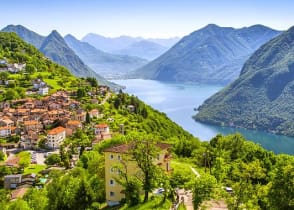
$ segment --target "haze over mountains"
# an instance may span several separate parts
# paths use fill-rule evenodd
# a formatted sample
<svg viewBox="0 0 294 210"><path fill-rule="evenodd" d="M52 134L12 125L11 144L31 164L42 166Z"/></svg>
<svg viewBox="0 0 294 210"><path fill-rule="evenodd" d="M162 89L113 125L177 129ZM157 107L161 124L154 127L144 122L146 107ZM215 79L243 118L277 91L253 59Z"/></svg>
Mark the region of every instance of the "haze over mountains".
<svg viewBox="0 0 294 210"><path fill-rule="evenodd" d="M38 48L42 53L57 63L66 67L75 75L81 77L95 77L101 85L102 84L109 85L110 87L114 87L117 85L114 85L92 70L86 65L84 63L73 51L65 42L63 38L56 30L52 31L46 38L20 25L9 25L0 31L7 32L14 32L19 35L22 39Z"/></svg>
<svg viewBox="0 0 294 210"><path fill-rule="evenodd" d="M102 75L107 78L116 78L126 74L130 71L142 66L147 63L147 60L142 59L138 57L134 57L125 55L116 55L108 53L102 51L97 49L91 45L86 42L80 41L71 35L66 35L64 39L70 48L72 48L77 55L88 65L96 72Z"/></svg>
<svg viewBox="0 0 294 210"><path fill-rule="evenodd" d="M176 37L164 39L146 39L139 37L122 36L113 38L105 37L97 34L89 33L81 41L87 42L96 48L109 53L120 54L140 57L149 60L155 59L166 51L171 47L177 42L178 42L180 38Z"/></svg>
<svg viewBox="0 0 294 210"><path fill-rule="evenodd" d="M262 45L282 32L260 25L256 25L249 27L245 27L240 29L236 29L228 27L221 27L211 24L203 28L194 32L180 40L178 43L161 56L137 70L130 76L133 78L138 78L151 79L163 81L176 82L205 83L212 84L227 84L237 78L245 61L249 58L252 53Z"/></svg>
<svg viewBox="0 0 294 210"><path fill-rule="evenodd" d="M267 43L257 50L243 66L240 77L230 85L210 98L206 100L204 104L199 107L199 112L194 119L201 121L221 125L259 129L281 134L294 136L294 108L293 110L294 99L294 26L287 31Z"/></svg>

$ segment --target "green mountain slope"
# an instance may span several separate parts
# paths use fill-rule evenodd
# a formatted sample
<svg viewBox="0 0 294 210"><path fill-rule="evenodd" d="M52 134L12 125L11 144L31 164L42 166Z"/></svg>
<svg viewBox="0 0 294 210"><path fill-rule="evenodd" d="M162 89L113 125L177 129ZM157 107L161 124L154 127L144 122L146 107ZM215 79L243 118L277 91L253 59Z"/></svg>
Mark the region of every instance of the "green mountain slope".
<svg viewBox="0 0 294 210"><path fill-rule="evenodd" d="M75 77L64 67L53 62L46 57L37 49L32 45L25 42L14 33L6 32L0 32L0 51L1 69L0 88L0 101L19 99L26 97L27 91L30 92L29 97L40 97L39 93L32 93L33 87L32 80L41 79L49 86L49 94L61 89L74 91L80 83L79 79ZM25 68L18 72L12 72L5 70L9 64L13 64L15 63L27 64ZM8 85L4 85L6 81L8 81Z"/></svg>
<svg viewBox="0 0 294 210"><path fill-rule="evenodd" d="M178 43L165 53L163 55L134 72L130 77L152 79L164 81L191 82L221 84L226 84L232 81L238 77L242 66L246 60L256 49L266 42L281 33L264 26L258 25L245 28L237 29L226 27L220 27L212 24L194 32L180 40Z"/></svg>
<svg viewBox="0 0 294 210"><path fill-rule="evenodd" d="M21 25L9 25L7 26L0 31L7 32L14 32L18 34L22 39L31 44L37 48L39 49L41 46L45 38L45 37L42 36L26 28Z"/></svg>
<svg viewBox="0 0 294 210"><path fill-rule="evenodd" d="M21 37L27 42L34 45L37 48L48 57L59 64L64 66L68 68L75 76L82 77L95 77L100 84L104 84L114 88L118 87L118 86L108 81L101 76L96 73L83 63L81 59L76 55L70 47L68 47L64 40L58 32L54 31L49 35L47 37L43 37L28 29L22 26L16 26L10 25L1 30L8 32L14 32ZM36 41L34 41L36 37Z"/></svg>
<svg viewBox="0 0 294 210"><path fill-rule="evenodd" d="M129 72L142 66L147 63L147 61L138 57L122 55L116 55L108 53L102 51L97 49L91 45L86 42L79 41L71 35L64 36L64 38L68 46L89 66L98 73L103 75L108 78L117 78Z"/></svg>
<svg viewBox="0 0 294 210"><path fill-rule="evenodd" d="M286 32L275 38L264 45L253 54L243 67L240 77L230 85L207 100L199 108L199 112L194 119L199 121L216 124L230 126L250 128L255 128L281 134L294 136L294 108L293 110L294 98L294 26Z"/></svg>

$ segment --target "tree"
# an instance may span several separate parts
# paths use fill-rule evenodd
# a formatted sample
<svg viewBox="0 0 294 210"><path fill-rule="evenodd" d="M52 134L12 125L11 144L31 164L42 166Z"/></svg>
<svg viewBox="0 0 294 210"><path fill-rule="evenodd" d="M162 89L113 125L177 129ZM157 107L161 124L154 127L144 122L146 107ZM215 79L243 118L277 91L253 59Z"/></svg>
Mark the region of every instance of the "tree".
<svg viewBox="0 0 294 210"><path fill-rule="evenodd" d="M36 70L35 66L31 64L27 64L25 69L27 73L32 74L36 71Z"/></svg>
<svg viewBox="0 0 294 210"><path fill-rule="evenodd" d="M268 195L271 208L283 210L294 209L294 158L292 158L293 160L291 164L291 162L285 165L279 165L275 171L273 179L271 183L271 186L269 190L269 195Z"/></svg>
<svg viewBox="0 0 294 210"><path fill-rule="evenodd" d="M18 199L15 201L11 202L8 208L8 210L31 210L27 202L23 200L19 199Z"/></svg>
<svg viewBox="0 0 294 210"><path fill-rule="evenodd" d="M29 165L31 161L31 154L29 152L23 151L25 152L21 152L16 155L20 158L19 163L19 164L21 168L25 168L25 167L29 166Z"/></svg>
<svg viewBox="0 0 294 210"><path fill-rule="evenodd" d="M231 209L238 210L242 206L247 209L254 209L258 207L258 202L259 198L257 197L258 185L254 185L253 183L258 183L266 176L265 171L266 170L262 167L262 163L258 160L253 161L249 163L245 163L238 159L231 165L232 169L230 170L232 182L233 180L232 187L234 191L233 196L230 196L227 201L228 205Z"/></svg>
<svg viewBox="0 0 294 210"><path fill-rule="evenodd" d="M17 93L14 89L8 89L5 93L5 98L6 100L10 100L17 99L19 97Z"/></svg>
<svg viewBox="0 0 294 210"><path fill-rule="evenodd" d="M23 199L27 202L30 208L36 210L45 210L48 204L48 200L46 191L43 189L30 188L28 192L24 195Z"/></svg>
<svg viewBox="0 0 294 210"><path fill-rule="evenodd" d="M80 210L88 209L91 205L93 201L91 196L93 192L89 184L87 174L85 170L81 168L76 167L63 176L59 176L53 179L51 183L47 185L48 194L47 192L48 202L48 209L53 210L58 209L69 210L73 209Z"/></svg>
<svg viewBox="0 0 294 210"><path fill-rule="evenodd" d="M140 140L135 140L132 148L131 153L138 166L142 173L141 174L142 181L143 185L144 195L144 202L148 202L148 193L151 192L154 187L154 182L157 178L157 173L159 169L153 162L153 160L156 156L158 152L158 148L157 148L155 143L154 140L142 140L138 139Z"/></svg>
<svg viewBox="0 0 294 210"><path fill-rule="evenodd" d="M80 147L80 156L82 155L86 147L91 145L91 136L87 134L84 130L80 129L77 129L73 135L70 139L70 141L73 147Z"/></svg>
<svg viewBox="0 0 294 210"><path fill-rule="evenodd" d="M89 112L86 112L86 124L90 124L91 120Z"/></svg>
<svg viewBox="0 0 294 210"><path fill-rule="evenodd" d="M5 155L1 150L0 152L0 161L3 161L5 159Z"/></svg>
<svg viewBox="0 0 294 210"><path fill-rule="evenodd" d="M0 72L0 80L3 80L4 81L8 79L9 75L9 73L5 71L1 71L3 72Z"/></svg>
<svg viewBox="0 0 294 210"><path fill-rule="evenodd" d="M10 196L9 191L5 189L0 189L0 206L4 209L6 209L6 207L8 204Z"/></svg>
<svg viewBox="0 0 294 210"><path fill-rule="evenodd" d="M52 165L59 164L61 161L61 159L59 155L57 154L52 154L50 155L46 158L45 163L48 165Z"/></svg>
<svg viewBox="0 0 294 210"><path fill-rule="evenodd" d="M79 87L77 91L77 98L80 99L81 99L81 98L86 96L86 92L85 88L81 87Z"/></svg>
<svg viewBox="0 0 294 210"><path fill-rule="evenodd" d="M116 179L117 182L124 187L125 193L125 197L126 201L129 206L134 206L140 203L140 191L142 186L141 182L136 176L128 175L128 168L127 166L128 160L122 160L121 163L121 165L114 168L114 170L120 171L119 172L119 178Z"/></svg>
<svg viewBox="0 0 294 210"><path fill-rule="evenodd" d="M194 208L198 210L200 206L203 201L208 200L212 198L214 193L213 193L217 183L216 179L212 176L207 174L204 174L199 177L195 178L193 182L192 183L193 199Z"/></svg>

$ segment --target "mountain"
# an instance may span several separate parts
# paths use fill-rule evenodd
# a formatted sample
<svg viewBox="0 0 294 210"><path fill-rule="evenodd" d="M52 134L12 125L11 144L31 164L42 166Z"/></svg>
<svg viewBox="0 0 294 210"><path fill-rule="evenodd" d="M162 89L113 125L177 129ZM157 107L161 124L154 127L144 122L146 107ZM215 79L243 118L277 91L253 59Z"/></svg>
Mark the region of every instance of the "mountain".
<svg viewBox="0 0 294 210"><path fill-rule="evenodd" d="M148 60L152 60L156 58L168 50L168 47L166 47L156 43L150 41L142 40L143 41L136 42L125 48L120 50L116 51L116 53L124 55L135 56L137 56Z"/></svg>
<svg viewBox="0 0 294 210"><path fill-rule="evenodd" d="M173 37L169 38L150 38L146 40L148 41L159 44L159 45L169 48L176 44L180 39L179 37Z"/></svg>
<svg viewBox="0 0 294 210"><path fill-rule="evenodd" d="M220 84L226 84L237 78L244 63L255 50L267 41L280 34L280 32L261 25L257 25L238 29L227 27L221 27L211 24L190 34L182 39L168 51L156 59L136 71L132 75L132 77L136 77L163 81L190 82Z"/></svg>
<svg viewBox="0 0 294 210"><path fill-rule="evenodd" d="M45 38L45 37L42 36L26 28L21 25L9 25L7 26L0 31L7 32L14 32L19 35L22 39L29 43L33 45L37 48L39 49L41 46Z"/></svg>
<svg viewBox="0 0 294 210"><path fill-rule="evenodd" d="M243 67L239 78L230 85L206 100L198 109L199 111L195 117L196 120L203 122L227 126L250 128L263 130L286 135L294 136L294 108L293 110L294 99L294 26L288 30L259 48L247 61Z"/></svg>
<svg viewBox="0 0 294 210"><path fill-rule="evenodd" d="M151 60L155 58L160 55L180 40L176 37L163 39L157 38L153 38L145 39L141 37L137 37L123 36L111 38L102 36L97 34L89 33L81 40L86 42L98 49L110 53L116 53L120 54L140 57L146 59Z"/></svg>
<svg viewBox="0 0 294 210"><path fill-rule="evenodd" d="M83 37L81 41L86 42L87 42L96 48L103 51L112 53L113 52L123 49L134 43L142 40L142 38L138 37L121 36L119 37L111 38L102 36L97 34L90 33Z"/></svg>
<svg viewBox="0 0 294 210"><path fill-rule="evenodd" d="M98 73L103 75L108 78L117 78L125 74L130 71L140 67L147 63L147 61L143 59L137 57L122 55L116 55L108 53L102 51L97 49L91 45L86 42L79 41L71 35L64 36L64 38L69 47L74 50L75 53L89 66Z"/></svg>
<svg viewBox="0 0 294 210"><path fill-rule="evenodd" d="M117 87L116 85L108 81L101 76L96 73L87 66L82 61L65 42L62 36L55 30L50 34L46 37L43 37L32 31L24 27L19 25L15 26L14 25L10 25L6 27L1 31L10 32L14 32L17 34L27 42L33 45L37 48L48 57L57 63L66 67L75 75L79 77L95 77L101 85L102 84L107 85L113 88Z"/></svg>

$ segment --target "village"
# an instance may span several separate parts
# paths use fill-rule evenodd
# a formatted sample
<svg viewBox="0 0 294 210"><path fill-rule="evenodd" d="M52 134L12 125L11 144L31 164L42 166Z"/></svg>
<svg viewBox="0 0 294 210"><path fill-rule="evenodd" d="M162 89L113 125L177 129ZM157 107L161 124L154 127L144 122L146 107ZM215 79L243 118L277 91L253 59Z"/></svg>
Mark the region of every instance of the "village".
<svg viewBox="0 0 294 210"><path fill-rule="evenodd" d="M5 163L8 166L18 166L19 158L14 155L13 151L27 150L31 152L31 164L43 164L46 157L50 154L57 153L60 146L66 138L72 136L77 129L83 129L88 116L91 119L95 118L96 119L100 118L104 115L96 109L88 111L82 110L81 103L76 100L70 98L70 94L74 94L64 91L59 91L40 99L28 98L17 100L1 102L0 105L0 138L8 141L4 143L0 143L0 149L3 153L9 155ZM111 138L111 133L108 125L104 123L90 125L94 136L92 140L93 144L98 143L99 141ZM9 174L5 179L5 189L18 188L16 183L20 184L19 179ZM107 91L105 87L101 87L100 91ZM13 182L10 180L16 180ZM19 176L19 174L14 176Z"/></svg>

